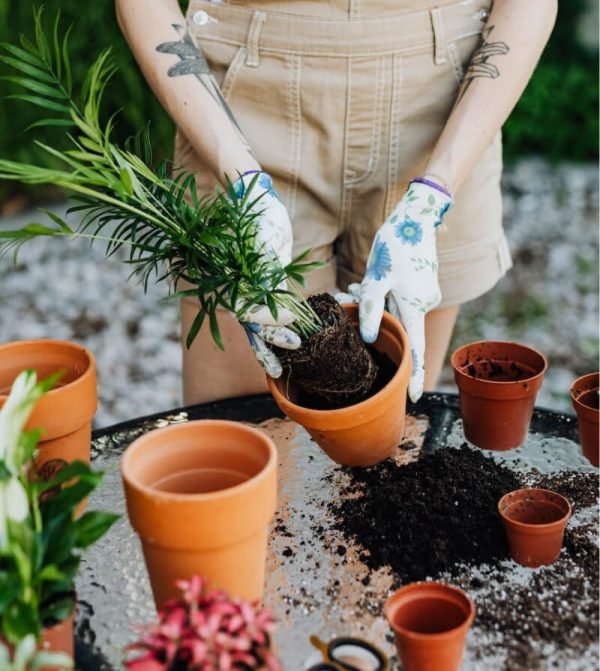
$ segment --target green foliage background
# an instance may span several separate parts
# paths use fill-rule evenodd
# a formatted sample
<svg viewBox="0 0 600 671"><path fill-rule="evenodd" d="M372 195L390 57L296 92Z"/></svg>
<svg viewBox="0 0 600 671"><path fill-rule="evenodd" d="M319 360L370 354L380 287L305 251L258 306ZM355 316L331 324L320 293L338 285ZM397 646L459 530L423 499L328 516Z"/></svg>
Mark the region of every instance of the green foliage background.
<svg viewBox="0 0 600 671"><path fill-rule="evenodd" d="M576 39L576 25L585 6L585 0L570 0L559 4L559 17L552 37L533 78L505 128L505 156L509 160L528 153L543 154L555 160L595 160L598 154L598 91L597 54L585 49ZM70 39L75 91L83 80L88 67L103 47L111 46L119 66L119 73L105 95L107 114L120 108L121 112L115 137L119 142L149 122L156 158L171 156L174 127L145 82L118 27L112 0L46 0L44 4L49 23L60 8L64 26L75 23ZM10 84L3 81L0 86L0 157L25 161L40 160L29 137L23 135L24 129L39 117L41 109L5 97L13 92ZM36 0L0 0L0 41L17 41L20 33L32 34L32 7L41 4ZM36 130L36 137L49 144L61 144L61 128L45 128ZM0 183L0 203L18 186Z"/></svg>

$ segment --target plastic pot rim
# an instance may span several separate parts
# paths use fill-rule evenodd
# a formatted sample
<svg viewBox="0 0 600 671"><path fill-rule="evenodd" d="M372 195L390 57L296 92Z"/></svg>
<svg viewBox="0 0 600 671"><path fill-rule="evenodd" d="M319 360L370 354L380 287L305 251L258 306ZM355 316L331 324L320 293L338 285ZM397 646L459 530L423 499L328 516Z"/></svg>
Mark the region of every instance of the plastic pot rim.
<svg viewBox="0 0 600 671"><path fill-rule="evenodd" d="M133 441L127 448L121 458L120 469L122 478L135 490L146 496L165 501L214 501L228 498L233 494L242 493L254 487L269 477L272 470L276 469L278 457L276 448L272 440L265 434L259 430L241 423L228 420L219 420L206 419L190 421L152 430ZM267 461L257 474L236 485L211 492L192 494L185 494L161 491L141 482L132 472L129 464L134 454L148 442L153 441L157 438L184 428L197 427L208 429L221 426L227 426L247 435L252 435L259 438L262 443L267 447L269 454Z"/></svg>
<svg viewBox="0 0 600 671"><path fill-rule="evenodd" d="M565 524L571 516L572 512L572 506L570 502L566 497L551 490L540 488L521 488L504 494L500 499L498 503L498 511L502 520L519 530L528 532L532 534L538 533L551 532ZM561 503L566 504L567 511L558 519L551 522L537 524L533 523L520 522L509 516L502 508L502 504L505 499L510 496L519 493L528 493L526 492L535 493L540 492L550 494L559 499ZM516 503L523 501L519 500L514 502Z"/></svg>
<svg viewBox="0 0 600 671"><path fill-rule="evenodd" d="M447 583L438 581L417 581L400 588L388 597L384 606L384 614L390 626L394 632L414 641L420 641L424 642L440 640L460 631L468 631L476 617L476 606L474 601L463 589ZM400 593L408 594L413 591L417 592L423 589L423 596L428 596L426 592L427 588L452 594L462 600L468 608L463 622L456 626L441 632L431 633L422 633L407 629L394 623L391 615L394 607L392 601ZM446 599L444 600L456 604L456 600ZM417 596L410 600L415 600L420 597ZM434 593L430 597L436 597Z"/></svg>
<svg viewBox="0 0 600 671"><path fill-rule="evenodd" d="M546 357L541 351L534 347L516 341L494 340L482 340L463 345L454 350L449 361L455 374L459 377L500 388L516 384L530 383L544 376L548 368L548 362ZM530 351L537 355L541 358L543 365L541 370L528 377L517 380L509 381L500 381L487 379L469 375L463 371L464 366L458 366L455 360L459 353L470 347L474 347L484 345L496 345L494 344L517 346ZM509 359L516 364L521 363L519 360ZM471 395L475 395L470 391Z"/></svg>

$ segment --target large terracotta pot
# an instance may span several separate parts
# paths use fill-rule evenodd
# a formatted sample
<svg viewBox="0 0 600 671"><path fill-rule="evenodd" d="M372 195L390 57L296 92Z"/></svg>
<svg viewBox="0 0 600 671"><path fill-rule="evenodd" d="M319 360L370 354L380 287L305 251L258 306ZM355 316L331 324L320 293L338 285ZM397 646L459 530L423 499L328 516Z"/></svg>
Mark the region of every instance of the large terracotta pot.
<svg viewBox="0 0 600 671"><path fill-rule="evenodd" d="M402 665L403 671L457 671L461 663L466 636L475 616L475 605L465 592L456 587L444 583L434 582L417 582L406 586L396 591L387 601L384 608L384 613L395 635L396 646Z"/></svg>
<svg viewBox="0 0 600 671"><path fill-rule="evenodd" d="M282 378L275 380L267 376L269 389L280 409L291 419L304 427L314 440L334 462L349 466L371 466L389 457L401 442L405 423L406 394L412 370L412 361L408 336L399 321L386 312L383 316L379 335L374 347L388 356L398 367L392 379L382 390L362 402L341 409L329 410L317 410L297 405L298 391L292 383ZM344 305L354 326L358 327L358 305Z"/></svg>
<svg viewBox="0 0 600 671"><path fill-rule="evenodd" d="M600 373L596 372L579 377L573 384L571 388L571 399L577 415L581 447L584 455L594 466L599 466L600 460L600 418L599 399Z"/></svg>
<svg viewBox="0 0 600 671"><path fill-rule="evenodd" d="M518 343L501 341L480 341L460 347L450 357L460 396L460 408L465 436L473 444L483 449L498 450L508 450L523 444L527 436L537 394L542 384L547 365L545 356L535 349Z"/></svg>
<svg viewBox="0 0 600 671"><path fill-rule="evenodd" d="M239 423L217 420L204 420L170 426L150 432L133 442L122 457L121 467L129 519L140 538L157 608L168 599L180 596L174 581L199 574L207 579L209 587L223 589L232 596L250 600L260 599L263 594L268 528L276 508L277 484L277 453L274 443L262 432Z"/></svg>
<svg viewBox="0 0 600 671"><path fill-rule="evenodd" d="M508 493L500 499L498 507L506 532L512 558L519 564L529 567L552 564L559 557L568 520L571 514L571 503L563 496L548 490L536 488L525 488Z"/></svg>
<svg viewBox="0 0 600 671"><path fill-rule="evenodd" d="M81 460L89 463L92 421L97 408L96 367L94 356L83 346L66 341L41 339L43 340L17 341L0 345L0 408L4 403L16 378L24 369L34 369L40 381L59 371L63 373L56 386L42 397L36 405L26 426L28 430L38 428L43 430L39 445L38 468L51 461L47 468L51 470L60 463Z"/></svg>

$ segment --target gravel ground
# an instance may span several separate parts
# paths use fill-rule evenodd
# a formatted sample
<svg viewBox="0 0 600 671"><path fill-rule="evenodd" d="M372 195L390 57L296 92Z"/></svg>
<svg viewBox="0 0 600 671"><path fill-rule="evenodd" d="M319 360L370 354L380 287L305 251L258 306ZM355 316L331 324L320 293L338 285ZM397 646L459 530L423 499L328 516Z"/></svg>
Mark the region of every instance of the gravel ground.
<svg viewBox="0 0 600 671"><path fill-rule="evenodd" d="M505 221L515 266L491 293L462 307L452 347L483 338L514 339L540 348L550 360L547 377L538 399L538 405L570 412L569 387L575 376L598 369L598 172L595 165L552 165L531 158L504 171ZM146 295L136 283L127 281L129 269L115 258L105 259L100 244L90 247L87 242L37 239L22 249L16 267L9 258L0 259L2 298L0 304L0 342L46 337L74 340L90 348L97 358L100 403L94 426L101 427L179 405L181 365L177 304L165 300L165 287L151 284ZM9 228L44 219L44 214L26 212L0 220L0 228ZM454 390L451 369L443 372L442 390ZM53 210L64 212L66 206L53 206Z"/></svg>

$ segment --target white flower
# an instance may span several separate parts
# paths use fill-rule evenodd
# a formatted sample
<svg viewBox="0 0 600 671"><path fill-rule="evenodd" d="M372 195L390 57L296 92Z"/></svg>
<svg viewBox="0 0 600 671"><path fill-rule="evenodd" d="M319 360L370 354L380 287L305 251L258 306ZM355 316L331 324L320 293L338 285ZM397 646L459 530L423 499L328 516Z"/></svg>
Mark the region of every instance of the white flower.
<svg viewBox="0 0 600 671"><path fill-rule="evenodd" d="M16 523L21 523L26 519L29 513L29 507L27 494L23 485L18 478L12 477L8 479L0 481L0 552L6 549L8 544L8 533L7 522L10 520Z"/></svg>
<svg viewBox="0 0 600 671"><path fill-rule="evenodd" d="M26 370L19 374L12 386L11 391L4 405L0 410L0 460L11 473L16 474L21 463L18 457L18 448L20 436L35 404L42 394L42 390L36 386L36 373L32 370Z"/></svg>

